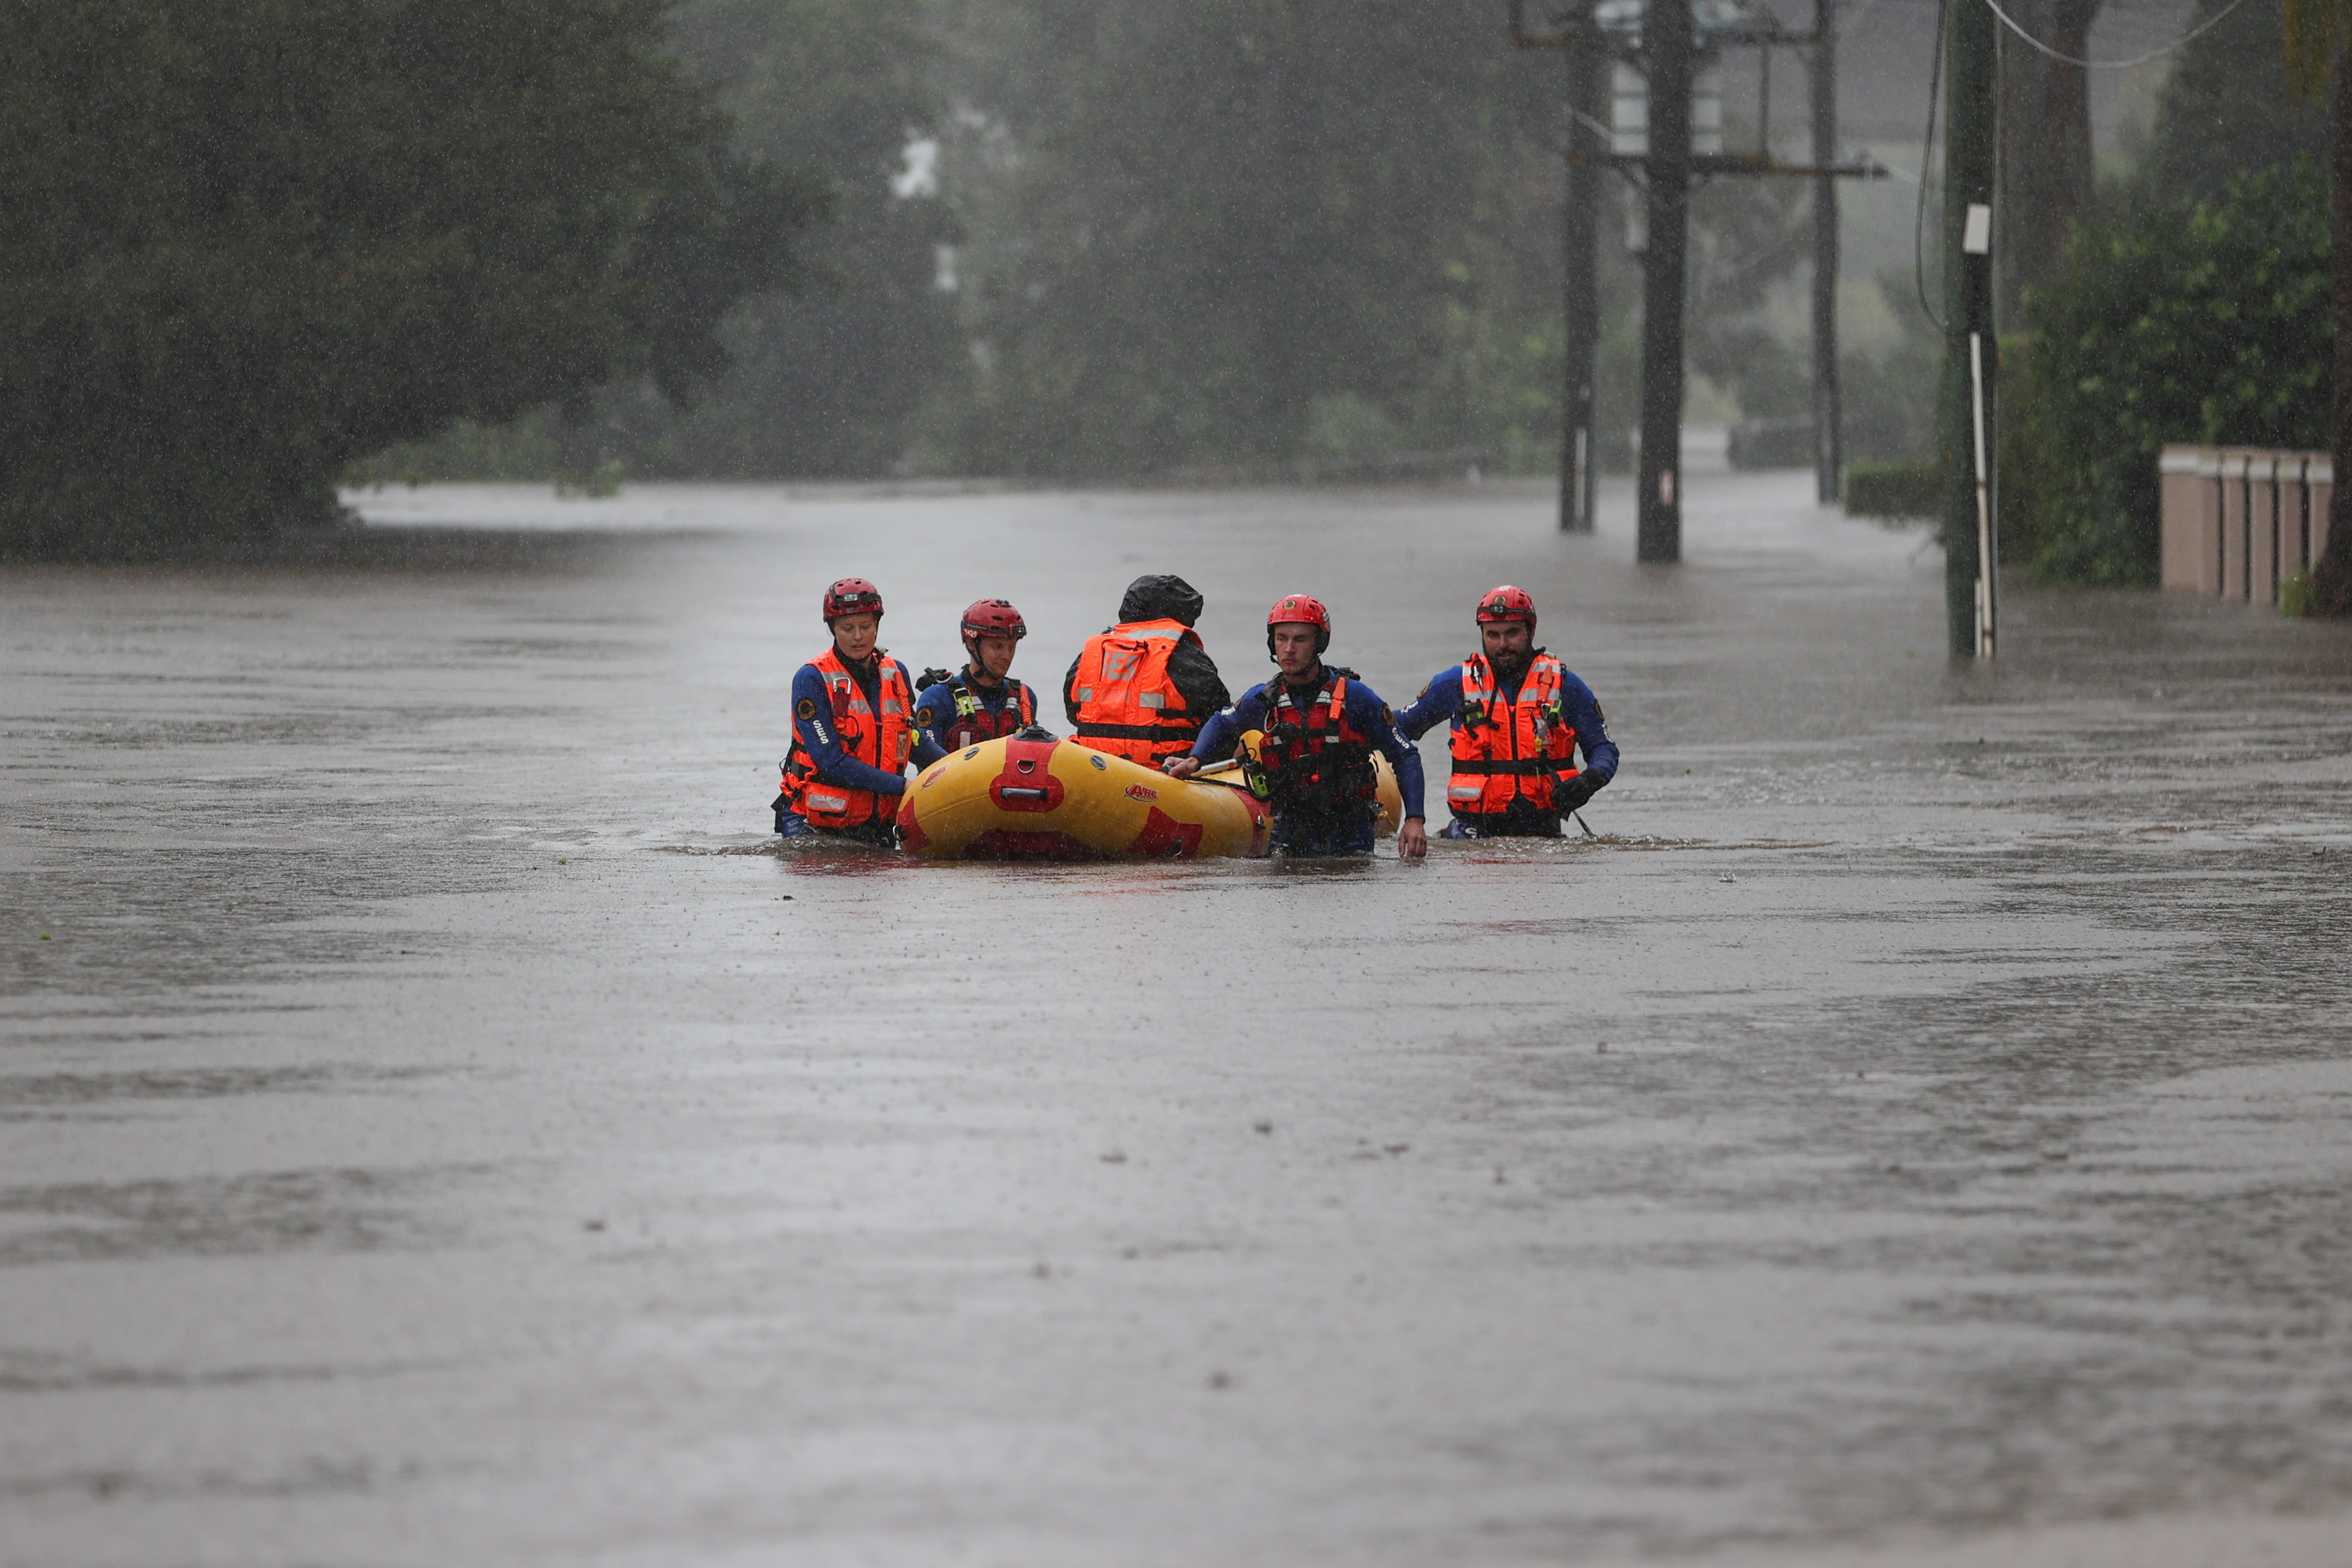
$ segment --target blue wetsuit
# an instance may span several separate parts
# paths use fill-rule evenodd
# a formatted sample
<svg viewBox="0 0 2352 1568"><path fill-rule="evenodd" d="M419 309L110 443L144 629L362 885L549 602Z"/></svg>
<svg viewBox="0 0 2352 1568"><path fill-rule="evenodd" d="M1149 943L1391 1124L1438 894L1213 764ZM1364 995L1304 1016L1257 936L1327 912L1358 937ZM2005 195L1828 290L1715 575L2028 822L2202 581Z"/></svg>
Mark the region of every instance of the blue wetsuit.
<svg viewBox="0 0 2352 1568"><path fill-rule="evenodd" d="M1401 733L1394 715L1375 691L1360 679L1349 678L1343 710L1347 723L1389 759L1395 771L1407 817L1423 816L1424 778L1420 752ZM1282 812L1277 802L1273 845L1293 856L1370 853L1376 841L1374 821L1338 827L1311 826ZM1235 703L1213 715L1204 726L1191 753L1205 764L1232 756L1244 731L1265 729L1267 682L1249 688ZM1310 697L1320 687L1325 671L1318 669L1316 684L1303 693ZM1295 687L1294 702L1303 694Z"/></svg>
<svg viewBox="0 0 2352 1568"><path fill-rule="evenodd" d="M940 681L925 688L918 695L915 706L915 722L923 738L946 753L947 737L954 734L957 709L954 687L948 681ZM980 708L1001 723L1009 697L1020 691L1029 692L1029 710L1034 717L1039 710L1034 689L1008 676L992 692L971 680L967 673L964 683ZM1012 712L1016 721L1021 709L1015 705Z"/></svg>
<svg viewBox="0 0 2352 1568"><path fill-rule="evenodd" d="M1603 714L1591 689L1576 675L1563 669L1559 694L1562 710L1585 759L1584 768L1604 784L1616 773L1620 760L1619 748L1608 738ZM1521 798L1500 815L1465 813L1456 808L1444 836L1454 838L1500 836L1557 836L1560 830L1559 812L1538 807ZM1462 668L1458 663L1437 674L1397 721L1397 728L1414 742L1441 721L1458 729L1463 704ZM1517 679L1506 679L1496 670L1498 695L1506 701L1515 700L1521 682Z"/></svg>
<svg viewBox="0 0 2352 1568"><path fill-rule="evenodd" d="M839 743L832 700L824 676L813 662L799 668L791 689L795 733L823 779L879 795L898 795L905 791L905 777L851 756ZM881 714L879 658L869 660L866 668L849 666L874 715ZM822 831L781 803L775 809L776 831L787 837ZM918 770L941 759L947 754L924 732L915 730L911 754ZM845 830L845 836L881 838L887 833L868 834L863 828ZM805 720L796 717L806 705L814 716Z"/></svg>

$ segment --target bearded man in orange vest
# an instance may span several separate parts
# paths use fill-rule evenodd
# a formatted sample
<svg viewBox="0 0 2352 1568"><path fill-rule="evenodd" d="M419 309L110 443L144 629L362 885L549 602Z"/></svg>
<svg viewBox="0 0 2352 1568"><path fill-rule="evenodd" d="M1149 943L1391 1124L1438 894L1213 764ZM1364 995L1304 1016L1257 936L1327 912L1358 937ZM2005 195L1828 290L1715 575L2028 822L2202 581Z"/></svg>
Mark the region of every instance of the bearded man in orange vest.
<svg viewBox="0 0 2352 1568"><path fill-rule="evenodd" d="M1201 595L1178 575L1145 575L1135 580L1126 591L1116 624L1087 640L1065 678L1065 706L1077 744L1157 767L1166 759L1189 753L1206 720L1228 705L1230 695L1193 627L1205 604Z"/></svg>
<svg viewBox="0 0 2352 1568"><path fill-rule="evenodd" d="M1620 752L1606 732L1604 716L1590 687L1534 642L1537 616L1533 599L1524 589L1505 584L1482 596L1475 614L1483 647L1461 665L1438 673L1397 722L1404 736L1413 741L1441 721L1449 721L1452 763L1446 797L1453 817L1441 837L1558 837L1563 816L1578 810L1617 772ZM1573 757L1580 748L1584 765L1577 767Z"/></svg>
<svg viewBox="0 0 2352 1568"><path fill-rule="evenodd" d="M793 720L791 750L782 765L782 790L772 804L778 833L789 838L816 833L886 846L896 845L896 815L908 761L926 767L946 754L913 723L914 697L905 668L877 646L884 603L877 587L861 577L834 582L824 595L823 611L834 645L797 672L793 682Z"/></svg>

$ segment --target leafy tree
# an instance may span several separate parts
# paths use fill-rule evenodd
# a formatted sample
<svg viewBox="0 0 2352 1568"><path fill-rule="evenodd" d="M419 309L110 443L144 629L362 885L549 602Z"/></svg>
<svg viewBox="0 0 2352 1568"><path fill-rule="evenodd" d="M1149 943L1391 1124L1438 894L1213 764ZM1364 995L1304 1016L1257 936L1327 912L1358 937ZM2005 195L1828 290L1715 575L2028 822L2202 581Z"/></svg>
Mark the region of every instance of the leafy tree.
<svg viewBox="0 0 2352 1568"><path fill-rule="evenodd" d="M1809 193L1798 180L1726 178L1703 184L1692 192L1690 247L1692 284L1687 336L1690 366L1733 394L1748 418L1807 415L1811 409L1811 365L1806 357L1772 330L1763 314L1772 288L1811 259L1813 240ZM1727 140L1738 146L1748 141L1743 128L1733 127Z"/></svg>
<svg viewBox="0 0 2352 1568"><path fill-rule="evenodd" d="M1922 308L1915 268L1906 266L1880 271L1874 281L1896 331L1890 341L1870 352L1849 348L1841 357L1845 447L1856 459L1929 461L1940 470L1940 458L1922 458L1937 448L1936 394L1944 357L1943 337ZM2004 475L2009 465L2004 445Z"/></svg>
<svg viewBox="0 0 2352 1568"><path fill-rule="evenodd" d="M693 0L677 16L673 45L699 75L720 83L723 103L737 117L739 151L788 163L822 165L839 189L835 223L807 237L804 253L824 281L797 298L767 297L749 303L727 326L738 364L691 412L655 426L662 446L639 442L632 467L719 477L884 473L907 451L924 405L951 390L966 360L954 295L940 288L940 250L961 236L950 205L933 191L901 189L910 142L933 140L946 109L937 85L940 50L919 0Z"/></svg>
<svg viewBox="0 0 2352 1568"><path fill-rule="evenodd" d="M2040 575L2081 583L2152 583L2158 567L2158 450L2166 441L2314 447L2324 443L2333 375L2328 346L2330 246L2325 175L2308 160L2237 177L2218 202L2136 207L2111 223L2075 230L2061 282L2026 294L2027 326L2003 437L2017 463L2004 462L2004 535L2021 546Z"/></svg>
<svg viewBox="0 0 2352 1568"><path fill-rule="evenodd" d="M2332 489L2328 543L2313 574L2313 606L2322 614L2352 616L2352 0L2288 0L2284 9L2284 63L2290 88L2307 102L2331 95L2329 221L2333 247L2331 345L2334 381L2329 444L2337 481Z"/></svg>
<svg viewBox="0 0 2352 1568"><path fill-rule="evenodd" d="M2282 51L2283 0L2200 0L2187 26L2213 24L2188 42L2158 92L2155 119L2145 156L2126 184L2130 195L2153 202L2221 198L2231 177L2257 169L2290 166L2299 155L2324 165L2327 154L2328 118L2325 106L2302 100L2289 90Z"/></svg>
<svg viewBox="0 0 2352 1568"><path fill-rule="evenodd" d="M2058 274L2069 229L2093 216L2095 188L2088 71L2032 47L2011 34L2002 37L1997 79L2000 140L1998 230L2003 235L1998 283L2005 319L2013 319L2026 288L2049 283ZM2090 33L2103 0L2011 0L2006 8L2023 30L2058 53L2078 59L2088 57Z"/></svg>
<svg viewBox="0 0 2352 1568"><path fill-rule="evenodd" d="M12 285L0 302L0 539L11 551L126 553L332 519L334 476L354 457L468 419L497 422L624 374L644 374L673 398L725 367L718 321L744 293L796 279L791 239L824 205L824 187L730 152L727 121L662 47L667 0L46 0L0 16L0 258Z"/></svg>
<svg viewBox="0 0 2352 1568"><path fill-rule="evenodd" d="M1134 473L1180 465L1285 460L1310 446L1318 414L1366 403L1423 444L1507 438L1513 426L1549 422L1557 374L1557 229L1556 79L1504 48L1494 11L1381 0L995 0L948 7L960 78L973 110L954 165L970 206L972 244L962 259L982 369L956 444L967 467L1035 473Z"/></svg>

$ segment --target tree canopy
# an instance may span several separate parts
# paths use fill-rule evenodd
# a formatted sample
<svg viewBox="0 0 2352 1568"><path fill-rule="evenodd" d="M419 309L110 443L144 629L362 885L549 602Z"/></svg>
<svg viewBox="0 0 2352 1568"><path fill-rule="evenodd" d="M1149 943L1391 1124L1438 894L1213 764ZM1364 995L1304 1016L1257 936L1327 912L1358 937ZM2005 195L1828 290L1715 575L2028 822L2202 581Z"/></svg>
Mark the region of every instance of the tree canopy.
<svg viewBox="0 0 2352 1568"><path fill-rule="evenodd" d="M719 91L747 153L829 168L841 186L840 221L804 242L824 278L801 297L756 300L722 326L738 364L692 412L675 415L632 384L606 388L584 427L545 417L393 454L373 473L545 477L615 458L635 473L738 477L937 471L1121 477L1195 467L1253 469L1309 458L1321 466L1466 447L1539 466L1555 451L1560 375L1561 56L1511 50L1499 11L1394 0L690 0L677 13L673 47ZM1732 180L1695 197L1693 361L1752 415L1795 414L1809 406L1804 363L1771 320L1772 295L1808 256L1805 195L1794 183ZM1620 245L1623 193L1611 182L1601 251L1603 457L1624 456L1633 395L1637 275ZM930 153L933 182L906 177Z"/></svg>
<svg viewBox="0 0 2352 1568"><path fill-rule="evenodd" d="M2152 584L2158 565L2158 451L2168 441L2315 448L2326 445L2332 384L2328 187L2325 172L2306 159L2236 177L2214 202L2137 205L2106 223L2074 231L2064 277L2050 289L2029 291L2016 426L2003 434L2025 468L2014 513L2005 505L2003 523L2041 574L2084 583Z"/></svg>
<svg viewBox="0 0 2352 1568"><path fill-rule="evenodd" d="M2237 174L2260 169L2287 167L2300 155L2324 163L2329 148L2326 104L2305 100L2290 90L2283 37L2283 0L2200 0L2187 26L2210 26L2189 40L2158 93L2157 113L2144 161L2128 184L2151 200L2216 199Z"/></svg>
<svg viewBox="0 0 2352 1568"><path fill-rule="evenodd" d="M1515 407L1548 346L1536 322L1557 313L1556 76L1505 47L1495 13L1391 0L1010 0L964 6L954 24L971 100L986 116L967 147L977 231L966 270L983 370L957 439L968 467L1036 473L1136 472L1183 464L1265 461L1298 454L1321 406L1352 398L1433 445L1495 437L1548 406Z"/></svg>
<svg viewBox="0 0 2352 1568"><path fill-rule="evenodd" d="M469 419L497 422L627 374L646 377L674 398L726 366L719 320L746 293L798 280L793 241L829 199L823 181L746 158L732 147L730 124L666 47L668 0L45 0L0 17L0 255L12 287L0 298L0 538L14 551L137 552L203 534L251 533L332 517L334 478L352 458Z"/></svg>

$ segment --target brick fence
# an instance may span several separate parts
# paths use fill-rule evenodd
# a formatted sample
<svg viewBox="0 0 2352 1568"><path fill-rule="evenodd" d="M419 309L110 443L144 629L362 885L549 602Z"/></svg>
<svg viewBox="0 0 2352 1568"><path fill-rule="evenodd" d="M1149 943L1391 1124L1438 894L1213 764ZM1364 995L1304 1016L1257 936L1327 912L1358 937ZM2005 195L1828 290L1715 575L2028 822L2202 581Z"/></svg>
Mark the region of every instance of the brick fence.
<svg viewBox="0 0 2352 1568"><path fill-rule="evenodd" d="M2307 568L2326 548L2332 479L2331 457L2321 452L2167 445L2161 451L2161 586L2240 602L2276 605L2283 581Z"/></svg>

